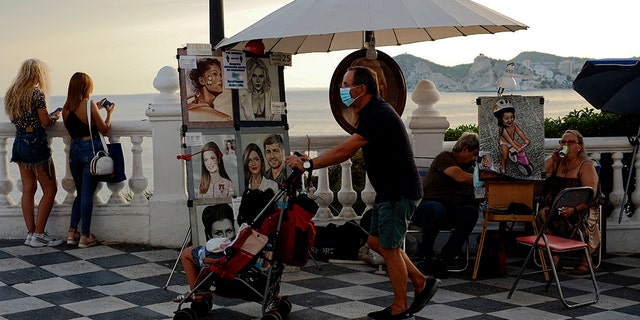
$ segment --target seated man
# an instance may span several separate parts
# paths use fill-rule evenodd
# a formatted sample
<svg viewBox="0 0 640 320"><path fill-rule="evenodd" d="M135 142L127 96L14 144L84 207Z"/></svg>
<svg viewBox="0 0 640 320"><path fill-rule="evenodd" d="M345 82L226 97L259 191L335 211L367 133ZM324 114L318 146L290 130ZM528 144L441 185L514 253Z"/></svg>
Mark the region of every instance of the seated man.
<svg viewBox="0 0 640 320"><path fill-rule="evenodd" d="M413 222L422 228L422 242L418 250L418 255L423 260L416 266L424 274L431 274L439 278L447 278L447 264L458 255L473 229L478 219L478 209L474 202L473 167L479 151L479 141L476 133L464 133L455 144L451 152L447 151L441 152L432 162L428 172L423 180L423 198L414 215ZM440 229L454 229L439 255L435 256L433 246Z"/></svg>

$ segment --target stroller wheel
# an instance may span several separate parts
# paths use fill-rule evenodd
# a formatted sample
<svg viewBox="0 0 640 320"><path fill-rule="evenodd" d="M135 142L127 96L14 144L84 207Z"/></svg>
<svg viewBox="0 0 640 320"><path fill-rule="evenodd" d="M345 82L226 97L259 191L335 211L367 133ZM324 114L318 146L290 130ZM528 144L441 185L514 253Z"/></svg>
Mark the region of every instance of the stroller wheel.
<svg viewBox="0 0 640 320"><path fill-rule="evenodd" d="M189 308L185 308L175 312L173 319L174 320L197 320L198 316L195 311Z"/></svg>
<svg viewBox="0 0 640 320"><path fill-rule="evenodd" d="M288 297L282 297L279 301L277 306L277 310L280 315L284 318L286 318L291 311L292 309L292 303L286 298Z"/></svg>
<svg viewBox="0 0 640 320"><path fill-rule="evenodd" d="M191 303L191 307L192 311L194 311L197 316L206 316L212 308L213 307L213 303L211 300L206 299L199 301L195 301Z"/></svg>
<svg viewBox="0 0 640 320"><path fill-rule="evenodd" d="M261 320L283 320L283 318L279 313L275 312L272 312L264 314Z"/></svg>

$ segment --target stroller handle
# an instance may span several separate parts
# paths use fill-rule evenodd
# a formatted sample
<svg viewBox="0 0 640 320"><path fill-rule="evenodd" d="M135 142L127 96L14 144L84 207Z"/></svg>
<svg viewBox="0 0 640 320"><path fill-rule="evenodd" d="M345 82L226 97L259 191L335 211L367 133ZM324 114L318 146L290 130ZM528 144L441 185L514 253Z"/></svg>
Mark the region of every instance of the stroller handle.
<svg viewBox="0 0 640 320"><path fill-rule="evenodd" d="M304 172L294 168L293 170L292 168L292 173L283 181L280 187L282 189L286 189L290 187L292 187L297 188L295 189L301 188L301 182L302 182L301 178Z"/></svg>

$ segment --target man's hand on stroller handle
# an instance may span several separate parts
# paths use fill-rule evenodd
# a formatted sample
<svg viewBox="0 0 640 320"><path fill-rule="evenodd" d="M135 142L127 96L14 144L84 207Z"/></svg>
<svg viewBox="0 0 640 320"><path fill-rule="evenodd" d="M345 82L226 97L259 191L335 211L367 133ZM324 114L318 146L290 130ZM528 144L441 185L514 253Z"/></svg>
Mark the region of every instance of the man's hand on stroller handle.
<svg viewBox="0 0 640 320"><path fill-rule="evenodd" d="M311 158L307 155L304 155L296 151L293 154L286 157L286 162L288 166L292 169L296 169L300 171L300 172L304 172L305 170L303 163Z"/></svg>

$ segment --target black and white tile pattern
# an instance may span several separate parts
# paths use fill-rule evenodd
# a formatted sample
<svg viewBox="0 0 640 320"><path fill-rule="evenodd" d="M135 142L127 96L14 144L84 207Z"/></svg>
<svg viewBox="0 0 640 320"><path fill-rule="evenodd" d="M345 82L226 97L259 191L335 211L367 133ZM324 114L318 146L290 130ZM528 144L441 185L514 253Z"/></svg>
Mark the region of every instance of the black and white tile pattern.
<svg viewBox="0 0 640 320"><path fill-rule="evenodd" d="M134 245L100 245L84 249L63 245L52 248L33 248L25 246L21 240L0 240L0 320L73 319L171 319L178 306L170 300L187 289L186 279L181 272L174 274L167 290L163 289L178 254L178 250L152 248ZM640 319L640 255L607 255L597 273L597 278L602 297L597 304L573 310L566 309L560 301L554 285L545 293L542 274L524 277L511 300L506 298L522 258L510 258L509 277L490 278L486 277L470 282L470 272L455 274L443 281L440 289L426 307L416 315L416 319L511 319L516 320L539 319ZM320 269L311 263L298 271L285 271L280 293L287 295L294 306L289 319L366 319L366 313L386 307L392 299L391 287L386 276L376 274L377 267L355 264L320 263ZM255 319L260 317L261 306L257 303L214 296L214 306L209 319ZM572 299L589 298L590 281L587 276L573 276L563 272L561 276L566 297ZM408 285L409 295L413 296L413 288Z"/></svg>

